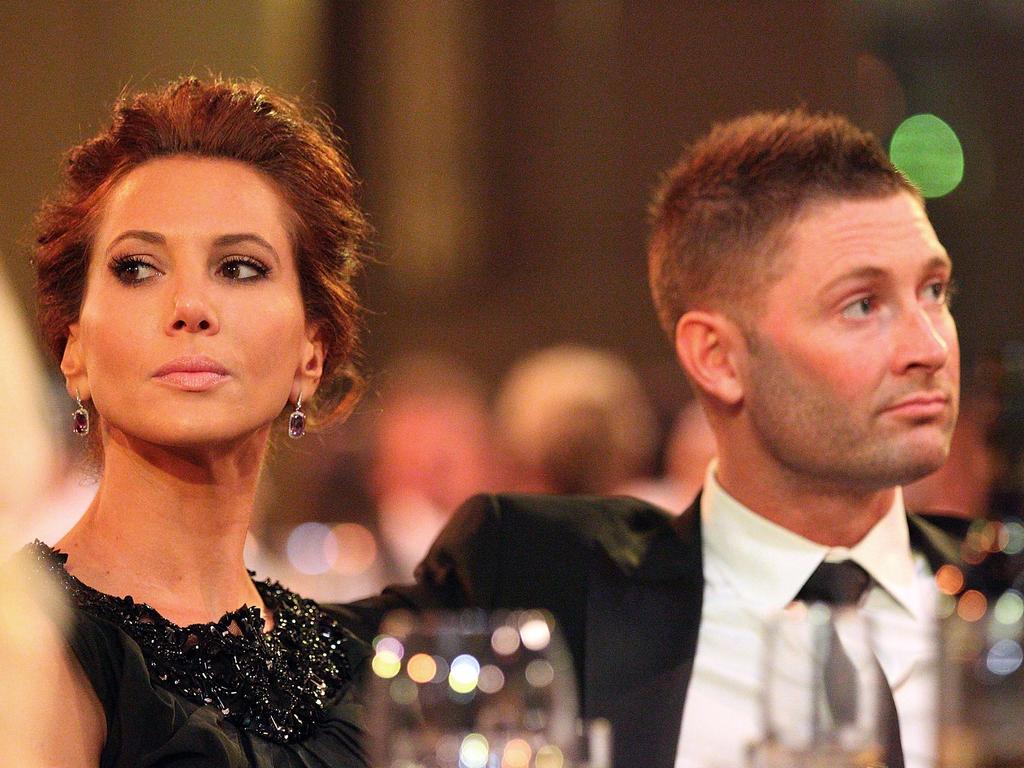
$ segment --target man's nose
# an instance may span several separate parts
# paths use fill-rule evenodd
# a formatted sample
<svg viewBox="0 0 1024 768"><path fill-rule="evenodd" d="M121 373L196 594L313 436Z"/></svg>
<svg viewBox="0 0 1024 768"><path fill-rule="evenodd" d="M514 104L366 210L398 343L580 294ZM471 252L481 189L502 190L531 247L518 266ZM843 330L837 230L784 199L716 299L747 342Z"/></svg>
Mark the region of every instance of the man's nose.
<svg viewBox="0 0 1024 768"><path fill-rule="evenodd" d="M919 306L905 313L901 321L896 346L895 364L902 370L918 368L934 371L944 366L949 359L951 342L950 332L954 333L952 320L947 313L937 313L933 310Z"/></svg>

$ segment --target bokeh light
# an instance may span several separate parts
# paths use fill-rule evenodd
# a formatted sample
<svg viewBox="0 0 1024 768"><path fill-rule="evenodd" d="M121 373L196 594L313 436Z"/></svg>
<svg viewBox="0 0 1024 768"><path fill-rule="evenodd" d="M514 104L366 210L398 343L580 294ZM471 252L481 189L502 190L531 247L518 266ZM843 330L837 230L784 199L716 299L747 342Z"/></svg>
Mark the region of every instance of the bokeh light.
<svg viewBox="0 0 1024 768"><path fill-rule="evenodd" d="M532 749L527 741L519 738L514 738L507 743L503 751L502 756L501 768L527 768L532 756Z"/></svg>
<svg viewBox="0 0 1024 768"><path fill-rule="evenodd" d="M551 633L550 628L546 620L542 616L534 615L525 619L520 626L519 633L522 640L522 644L527 648L534 651L541 651L549 645L551 638Z"/></svg>
<svg viewBox="0 0 1024 768"><path fill-rule="evenodd" d="M384 679L389 679L395 677L399 672L401 668L401 660L391 652L386 651L376 653L371 663L371 668L376 675Z"/></svg>
<svg viewBox="0 0 1024 768"><path fill-rule="evenodd" d="M980 552L987 552L992 551L995 540L994 530L990 521L981 520L977 520L972 522L968 530L965 540L969 547L974 550Z"/></svg>
<svg viewBox="0 0 1024 768"><path fill-rule="evenodd" d="M1016 625L1024 616L1024 598L1021 593L1015 590L1008 590L997 599L993 609L993 614L997 622L1006 625Z"/></svg>
<svg viewBox="0 0 1024 768"><path fill-rule="evenodd" d="M398 639L387 635L381 635L374 639L373 644L375 654L371 663L371 668L377 676L386 679L394 678L401 671L401 661L404 655L404 648Z"/></svg>
<svg viewBox="0 0 1024 768"><path fill-rule="evenodd" d="M483 735L475 733L471 733L464 738L461 744L459 752L459 764L465 768L483 768L487 765L489 756L489 744L487 739Z"/></svg>
<svg viewBox="0 0 1024 768"><path fill-rule="evenodd" d="M950 564L945 564L938 569L935 575L935 579L938 589L943 593L947 595L954 595L960 592L963 587L965 582L963 573L957 566Z"/></svg>
<svg viewBox="0 0 1024 768"><path fill-rule="evenodd" d="M961 143L954 130L943 120L932 114L917 114L906 119L895 130L890 143L890 157L893 163L920 191L923 197L930 198L941 197L953 191L962 182L964 171L964 156Z"/></svg>
<svg viewBox="0 0 1024 768"><path fill-rule="evenodd" d="M536 768L563 768L564 764L564 757L562 752L556 745L544 745L538 749L535 762Z"/></svg>
<svg viewBox="0 0 1024 768"><path fill-rule="evenodd" d="M1024 651L1018 642L1008 639L1001 639L994 643L986 656L986 666L994 675L1007 676L1017 671L1024 661Z"/></svg>
<svg viewBox="0 0 1024 768"><path fill-rule="evenodd" d="M964 620L968 622L974 622L979 620L984 616L987 609L987 600L983 594L976 590L968 590L961 595L957 605L957 614Z"/></svg>
<svg viewBox="0 0 1024 768"><path fill-rule="evenodd" d="M940 593L936 602L936 618L941 619L945 619L949 618L956 612L957 602L956 598L952 596Z"/></svg>
<svg viewBox="0 0 1024 768"><path fill-rule="evenodd" d="M535 659L528 664L525 670L525 676L529 684L537 688L542 688L552 684L554 677L554 670L551 664L545 659Z"/></svg>
<svg viewBox="0 0 1024 768"><path fill-rule="evenodd" d="M483 666L480 671L477 685L481 692L489 694L496 693L502 689L505 683L505 676L501 669L494 665L489 664Z"/></svg>
<svg viewBox="0 0 1024 768"><path fill-rule="evenodd" d="M410 658L407 663L407 673L410 679L416 683L424 684L432 682L437 672L437 665L433 657L424 653L417 653Z"/></svg>
<svg viewBox="0 0 1024 768"><path fill-rule="evenodd" d="M387 635L381 635L374 639L373 644L374 649L377 653L386 652L390 652L399 659L404 658L405 650L401 642L397 638Z"/></svg>
<svg viewBox="0 0 1024 768"><path fill-rule="evenodd" d="M372 533L364 526L357 523L340 523L331 529L337 551L336 560L333 565L334 571L340 574L354 576L367 572L376 562L378 554L378 548L376 540Z"/></svg>
<svg viewBox="0 0 1024 768"><path fill-rule="evenodd" d="M286 544L286 554L289 561L296 570L308 575L319 575L329 570L337 560L338 554L337 543L328 526L313 521L297 525L288 536Z"/></svg>
<svg viewBox="0 0 1024 768"><path fill-rule="evenodd" d="M473 656L466 654L455 657L451 664L448 679L450 688L457 693L470 693L477 687L480 671L480 664Z"/></svg>
<svg viewBox="0 0 1024 768"><path fill-rule="evenodd" d="M1006 541L1003 547L1003 552L1008 555L1016 555L1024 551L1024 525L1017 521L1008 521L1004 523L1004 529L1006 533Z"/></svg>
<svg viewBox="0 0 1024 768"><path fill-rule="evenodd" d="M492 647L497 654L507 656L514 654L519 649L520 643L519 632L513 627L507 625L503 625L496 628L492 634L491 643Z"/></svg>

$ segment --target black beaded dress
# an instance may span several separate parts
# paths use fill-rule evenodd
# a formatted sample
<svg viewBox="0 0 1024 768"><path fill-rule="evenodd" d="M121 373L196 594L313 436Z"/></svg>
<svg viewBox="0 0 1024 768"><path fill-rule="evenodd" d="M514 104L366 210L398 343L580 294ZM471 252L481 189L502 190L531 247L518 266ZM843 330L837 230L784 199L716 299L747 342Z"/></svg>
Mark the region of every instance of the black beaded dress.
<svg viewBox="0 0 1024 768"><path fill-rule="evenodd" d="M23 552L36 574L46 574L57 582L73 610L64 630L66 639L92 685L106 715L107 735L100 761L100 768L364 768L367 764L362 742L362 707L358 687L369 648L343 626L341 616L272 582L253 581L276 624L266 633L257 607L243 607L210 624L175 625L146 604L97 592L64 570L67 555L36 541Z"/></svg>

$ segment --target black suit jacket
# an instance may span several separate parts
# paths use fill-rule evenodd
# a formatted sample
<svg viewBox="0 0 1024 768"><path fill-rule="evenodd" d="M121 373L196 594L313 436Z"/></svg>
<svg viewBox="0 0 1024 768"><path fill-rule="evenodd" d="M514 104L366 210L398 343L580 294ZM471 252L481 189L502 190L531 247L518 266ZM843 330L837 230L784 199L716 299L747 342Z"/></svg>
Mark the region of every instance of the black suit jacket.
<svg viewBox="0 0 1024 768"><path fill-rule="evenodd" d="M468 500L454 515L417 570L416 586L389 589L382 600L361 605L362 617L371 626L373 613L389 607L438 608L544 608L554 613L574 658L584 718L605 717L612 723L616 766L674 767L684 704L696 649L704 589L699 499L678 518L633 498L504 495L480 496ZM923 518L909 516L912 545L927 557L933 569L959 558L955 540Z"/></svg>

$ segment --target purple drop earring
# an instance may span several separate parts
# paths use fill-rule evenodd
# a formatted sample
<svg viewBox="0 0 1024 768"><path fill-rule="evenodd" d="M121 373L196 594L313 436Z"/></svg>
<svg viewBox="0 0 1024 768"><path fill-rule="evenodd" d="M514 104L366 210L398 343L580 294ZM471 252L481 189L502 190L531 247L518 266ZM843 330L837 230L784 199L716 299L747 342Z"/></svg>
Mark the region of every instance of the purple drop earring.
<svg viewBox="0 0 1024 768"><path fill-rule="evenodd" d="M76 389L76 399L78 407L72 414L72 430L74 434L82 436L88 435L90 430L90 418L88 410L84 406L80 397L80 391Z"/></svg>
<svg viewBox="0 0 1024 768"><path fill-rule="evenodd" d="M304 437L306 429L306 417L302 410L301 399L301 392L297 398L295 409L290 415L288 423L288 431L289 437L296 439Z"/></svg>

